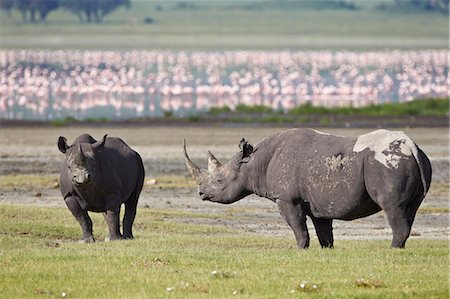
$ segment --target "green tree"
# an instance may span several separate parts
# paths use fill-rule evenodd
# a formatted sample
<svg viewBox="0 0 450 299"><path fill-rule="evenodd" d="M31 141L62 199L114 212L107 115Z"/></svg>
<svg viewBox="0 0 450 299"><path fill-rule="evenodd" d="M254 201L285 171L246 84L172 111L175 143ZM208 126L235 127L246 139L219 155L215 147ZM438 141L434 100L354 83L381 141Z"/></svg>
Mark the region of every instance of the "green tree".
<svg viewBox="0 0 450 299"><path fill-rule="evenodd" d="M46 20L47 16L51 11L56 10L59 6L59 0L39 0L38 2L37 9L39 13L40 21L42 22Z"/></svg>
<svg viewBox="0 0 450 299"><path fill-rule="evenodd" d="M435 11L439 11L447 13L449 12L449 0L394 0L397 5L408 4L412 5L416 7L421 8L425 10Z"/></svg>
<svg viewBox="0 0 450 299"><path fill-rule="evenodd" d="M22 20L25 24L28 20L27 17L27 13L30 12L30 21L33 22L33 20L35 17L35 10L31 9L32 5L32 0L15 0L15 4L14 5L20 12L22 16Z"/></svg>
<svg viewBox="0 0 450 299"><path fill-rule="evenodd" d="M99 23L103 21L104 17L112 12L122 5L128 8L131 6L130 0L61 0L61 5L79 17L80 21L85 21L89 23L94 22Z"/></svg>
<svg viewBox="0 0 450 299"><path fill-rule="evenodd" d="M11 12L14 6L14 0L0 0L0 10L1 10L5 11L8 16L11 16Z"/></svg>
<svg viewBox="0 0 450 299"><path fill-rule="evenodd" d="M40 22L44 22L50 12L57 9L59 5L59 0L12 0L12 8L18 9L21 14L24 23L28 22L35 23ZM6 2L6 0L0 0Z"/></svg>

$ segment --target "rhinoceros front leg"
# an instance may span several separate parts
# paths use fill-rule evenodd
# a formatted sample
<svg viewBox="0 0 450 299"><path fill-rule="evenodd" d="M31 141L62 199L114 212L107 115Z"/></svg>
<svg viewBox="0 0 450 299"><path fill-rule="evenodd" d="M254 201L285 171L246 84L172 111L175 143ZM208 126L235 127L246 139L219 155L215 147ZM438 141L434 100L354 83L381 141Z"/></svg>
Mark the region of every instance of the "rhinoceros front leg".
<svg viewBox="0 0 450 299"><path fill-rule="evenodd" d="M295 204L289 201L277 200L276 202L279 208L280 213L291 228L294 232L297 243L298 249L305 249L309 247L310 239L306 223L306 215L299 204Z"/></svg>
<svg viewBox="0 0 450 299"><path fill-rule="evenodd" d="M312 217L311 218L312 220L314 225L319 242L322 248L333 248L333 243L334 241L332 229L332 219L323 219Z"/></svg>
<svg viewBox="0 0 450 299"><path fill-rule="evenodd" d="M105 220L106 220L109 231L109 236L105 238L105 241L118 240L122 239L122 236L120 232L120 223L119 219L120 213L120 211L108 210L104 213Z"/></svg>
<svg viewBox="0 0 450 299"><path fill-rule="evenodd" d="M82 237L79 242L86 243L90 243L94 242L94 239L92 231L92 222L86 210L82 209L76 197L74 196L69 196L64 199L67 206L76 219L79 223L82 229Z"/></svg>

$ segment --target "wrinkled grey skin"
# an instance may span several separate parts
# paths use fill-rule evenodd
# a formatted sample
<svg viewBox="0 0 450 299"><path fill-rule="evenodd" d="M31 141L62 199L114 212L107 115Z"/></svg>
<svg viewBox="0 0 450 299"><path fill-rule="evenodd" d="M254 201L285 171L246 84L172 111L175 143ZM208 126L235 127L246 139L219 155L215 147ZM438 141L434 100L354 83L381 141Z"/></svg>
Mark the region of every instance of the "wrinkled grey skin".
<svg viewBox="0 0 450 299"><path fill-rule="evenodd" d="M184 142L185 163L190 173L198 184L199 195L204 200L226 204L235 202L250 194L255 194L269 199L277 203L281 214L294 232L298 248L308 248L310 240L306 223L306 216L312 219L321 247L333 247L332 219L352 220L373 214L381 210L385 212L393 232L392 247L403 248L410 232L416 212L430 186L431 178L431 165L425 154L405 135L404 140L394 140L379 156L375 156L376 152L369 147L355 152L357 138L333 136L308 129L293 129L273 135L263 140L254 147L242 138L239 150L231 160L223 165L208 151L208 169L201 169L189 159ZM393 153L400 163L390 161L396 168L390 164L384 165L376 159ZM401 149L414 151L417 156L408 156L401 153ZM379 135L394 133L405 133L380 130ZM412 148L401 148L406 139ZM378 140L374 140L374 146L379 145Z"/></svg>
<svg viewBox="0 0 450 299"><path fill-rule="evenodd" d="M140 156L119 138L105 136L101 141L97 141L87 134L83 134L77 138L70 147L65 137L58 137L58 149L65 154L65 158L61 165L60 180L61 191L67 206L81 226L83 234L80 241L88 243L93 242L92 223L87 211L103 212L109 231L109 236L105 240L129 239L133 238L132 227L135 217L138 200L143 184L145 174L143 164ZM125 214L123 218L123 236L120 231L119 217L121 203L125 203Z"/></svg>

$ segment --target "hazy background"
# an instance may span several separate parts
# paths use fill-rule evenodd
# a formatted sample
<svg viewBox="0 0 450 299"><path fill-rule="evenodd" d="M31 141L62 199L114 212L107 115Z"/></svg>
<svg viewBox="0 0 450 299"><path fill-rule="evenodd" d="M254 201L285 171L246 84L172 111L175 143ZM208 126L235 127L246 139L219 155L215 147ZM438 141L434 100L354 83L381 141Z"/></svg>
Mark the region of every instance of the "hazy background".
<svg viewBox="0 0 450 299"><path fill-rule="evenodd" d="M299 0L247 1L236 0L224 1L209 0L195 1L160 1L98 0L91 1L61 0L2 0L1 3L37 3L36 7L59 3L59 8L48 12L42 25L36 12L36 23L30 24L31 9L26 9L27 19L25 24L22 19L21 11L13 6L10 12L3 10L0 23L1 44L3 49L78 49L101 50L166 49L173 50L275 49L306 50L316 49L351 50L400 49L446 49L448 45L448 1L440 0L369 0L331 1L303 1ZM81 5L99 2L113 3L112 11L108 13L97 22L92 18L90 24ZM78 3L79 9L72 9L73 3ZM114 3L123 5L115 7Z"/></svg>
<svg viewBox="0 0 450 299"><path fill-rule="evenodd" d="M96 118L117 119L153 116L190 116L223 107L233 110L241 106L263 106L283 114L300 105L354 107L386 103L408 102L416 99L448 98L448 1L436 0L306 1L295 0L249 1L225 1L207 0L199 1L59 0L0 0L0 64L1 68L0 115L1 119L29 119L50 120L71 117L78 119Z"/></svg>

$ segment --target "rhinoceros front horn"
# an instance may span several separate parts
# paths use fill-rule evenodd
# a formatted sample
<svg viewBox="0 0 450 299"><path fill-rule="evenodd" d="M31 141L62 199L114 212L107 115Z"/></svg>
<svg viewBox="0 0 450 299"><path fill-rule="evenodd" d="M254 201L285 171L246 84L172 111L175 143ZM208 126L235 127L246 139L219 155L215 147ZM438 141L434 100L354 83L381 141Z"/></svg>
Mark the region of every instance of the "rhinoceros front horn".
<svg viewBox="0 0 450 299"><path fill-rule="evenodd" d="M200 179L201 172L202 172L201 168L200 168L192 162L187 153L186 146L186 139L185 141L184 139L183 144L185 159L185 163L188 170L191 175L196 182L198 183Z"/></svg>
<svg viewBox="0 0 450 299"><path fill-rule="evenodd" d="M76 159L75 161L80 164L82 165L85 161L86 159L82 149L81 143L78 143L78 151L77 155L75 159Z"/></svg>

